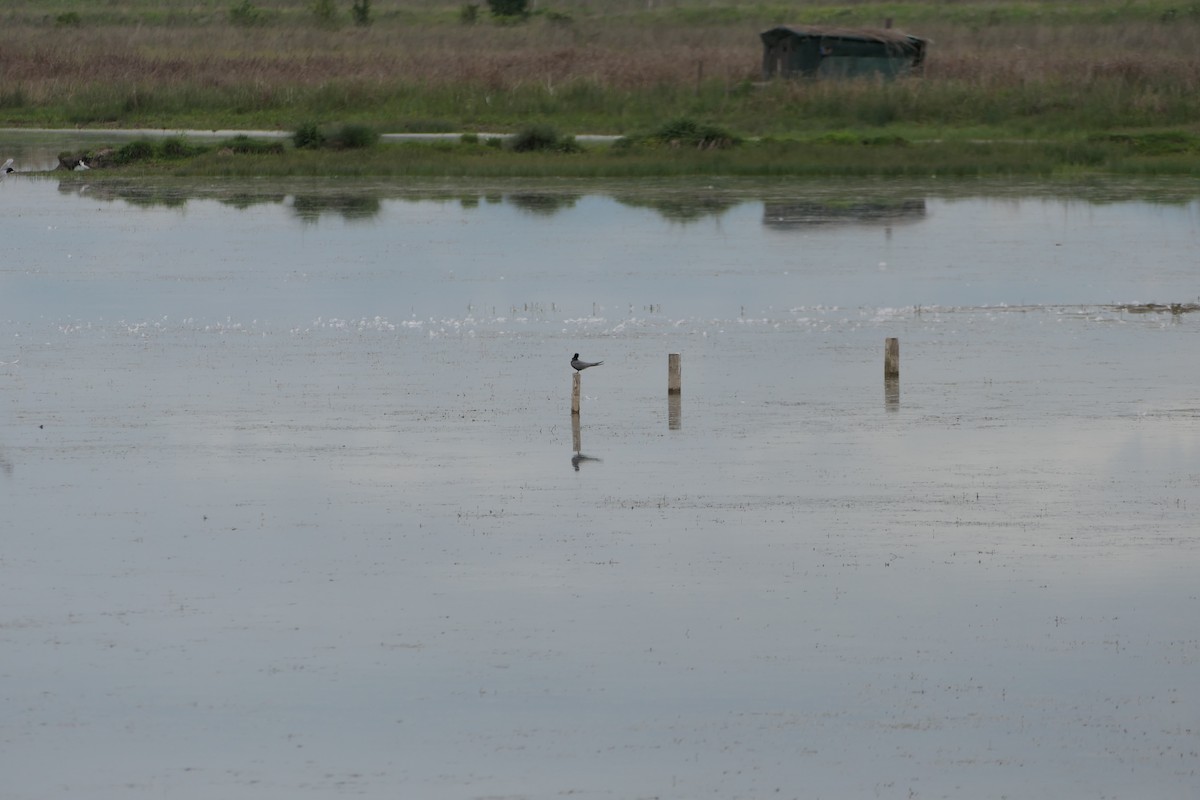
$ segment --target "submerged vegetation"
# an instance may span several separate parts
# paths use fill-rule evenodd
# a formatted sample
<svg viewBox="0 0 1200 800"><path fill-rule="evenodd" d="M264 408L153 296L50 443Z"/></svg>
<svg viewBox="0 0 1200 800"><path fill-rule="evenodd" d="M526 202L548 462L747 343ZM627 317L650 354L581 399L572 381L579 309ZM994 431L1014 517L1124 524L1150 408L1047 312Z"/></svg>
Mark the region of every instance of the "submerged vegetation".
<svg viewBox="0 0 1200 800"><path fill-rule="evenodd" d="M651 170L759 170L842 171L976 170L1108 169L1194 172L1200 123L1200 5L1165 1L1082 0L1078 3L813 1L802 8L753 0L676 0L672 3L614 0L598 6L570 0L547 0L510 13L510 5L439 0L325 0L196 0L185 5L123 0L100 4L61 0L49 16L43 2L12 0L0 14L8 42L0 52L0 126L218 128L295 131L297 139L281 154L289 170L311 169L318 160L405 174L469 155L470 168L523 171L544 160L546 170ZM896 80L761 80L761 30L782 23L880 26L885 20L932 41L922 75ZM451 147L379 144L377 132L465 132L483 139ZM621 135L621 144L599 154L564 133ZM507 148L494 147L496 133L510 136ZM353 162L346 150L371 153ZM215 156L199 160L218 172Z"/></svg>

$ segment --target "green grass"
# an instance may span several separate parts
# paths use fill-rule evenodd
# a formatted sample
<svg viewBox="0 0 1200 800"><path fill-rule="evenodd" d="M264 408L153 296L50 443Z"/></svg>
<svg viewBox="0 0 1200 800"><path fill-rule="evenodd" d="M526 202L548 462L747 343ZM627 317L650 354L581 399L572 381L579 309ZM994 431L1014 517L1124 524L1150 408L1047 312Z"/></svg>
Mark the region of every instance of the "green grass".
<svg viewBox="0 0 1200 800"><path fill-rule="evenodd" d="M777 163L753 163L761 144L696 158L662 152L580 153L544 153L515 163L503 153L429 149L404 156L405 168L374 156L358 161L383 170L484 169L499 172L529 170L588 170L901 171L936 167L996 174L1028 160L1027 170L1066 169L1188 170L1200 153L1168 142L1172 132L1188 137L1200 132L1200 0L1080 0L1076 2L950 0L816 0L803 6L754 0L676 0L648 5L642 0L608 0L603 4L545 0L527 22L497 26L482 6L476 25L461 24L462 3L443 0L373 0L369 26L350 24L349 1L335 3L335 19L316 14L312 0L199 0L166 4L144 0L10 0L0 11L7 39L0 51L0 127L128 127L295 130L305 121L334 144L374 153L373 132L515 132L544 128L571 134L604 133L647 138L677 120L688 120L736 138L775 140ZM932 40L924 76L893 81L760 81L760 30L782 22L877 26L885 19ZM799 157L778 142L805 139L810 157ZM845 140L878 145L850 160ZM1028 145L972 144L972 140L1036 140ZM287 169L310 169L289 151ZM933 139L953 143L951 148L922 146Z"/></svg>
<svg viewBox="0 0 1200 800"><path fill-rule="evenodd" d="M277 141L255 143L243 137L213 145L186 144L173 139L156 142L133 142L116 149L110 172L117 175L167 174L179 177L271 177L336 176L347 177L636 178L698 176L782 177L849 176L919 177L1072 176L1091 174L1200 174L1200 138L1183 132L1169 132L1156 136L1114 136L1050 141L988 141L966 140L917 141L842 131L799 139L763 139L717 148L661 138L654 133L625 140L618 146L550 147L523 152L472 137L429 143L382 144L356 150L284 147Z"/></svg>

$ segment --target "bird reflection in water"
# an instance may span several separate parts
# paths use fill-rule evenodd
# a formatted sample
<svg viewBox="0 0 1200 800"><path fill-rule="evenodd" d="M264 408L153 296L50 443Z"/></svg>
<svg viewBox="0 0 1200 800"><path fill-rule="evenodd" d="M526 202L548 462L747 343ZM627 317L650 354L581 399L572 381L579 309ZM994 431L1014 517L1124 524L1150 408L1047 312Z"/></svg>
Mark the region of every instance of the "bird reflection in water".
<svg viewBox="0 0 1200 800"><path fill-rule="evenodd" d="M581 437L580 416L577 414L572 414L572 422L573 448L574 454L571 459L572 466L575 471L580 471L580 465L584 462L601 462L599 458L584 455L581 451Z"/></svg>

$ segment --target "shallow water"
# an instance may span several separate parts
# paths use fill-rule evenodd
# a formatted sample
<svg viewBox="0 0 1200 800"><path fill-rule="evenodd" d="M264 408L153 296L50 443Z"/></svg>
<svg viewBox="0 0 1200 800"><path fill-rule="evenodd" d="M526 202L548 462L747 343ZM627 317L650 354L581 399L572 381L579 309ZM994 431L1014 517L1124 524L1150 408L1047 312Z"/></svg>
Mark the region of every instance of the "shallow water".
<svg viewBox="0 0 1200 800"><path fill-rule="evenodd" d="M9 223L0 275L0 483L7 501L0 564L0 764L9 798L414 797L1191 797L1200 756L1199 624L1200 376L1197 372L1200 200L1191 188L1167 182L1050 187L974 184L558 185L114 182L20 176L0 184ZM585 373L577 450L569 410L571 352L606 363ZM674 428L664 382L668 352L682 353L683 394ZM883 339L900 338L902 383L890 394L882 383Z"/></svg>

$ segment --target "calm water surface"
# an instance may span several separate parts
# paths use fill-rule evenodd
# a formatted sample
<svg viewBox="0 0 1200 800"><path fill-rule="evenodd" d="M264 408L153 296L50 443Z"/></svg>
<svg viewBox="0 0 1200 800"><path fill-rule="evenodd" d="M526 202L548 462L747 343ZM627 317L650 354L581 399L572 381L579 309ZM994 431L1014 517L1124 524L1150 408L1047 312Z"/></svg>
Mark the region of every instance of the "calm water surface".
<svg viewBox="0 0 1200 800"><path fill-rule="evenodd" d="M0 486L6 501L0 552L0 768L10 798L583 797L934 797L1191 798L1200 770L1200 548L1200 310L1200 192L1177 182L1046 187L955 183L589 184L147 183L17 175L0 182L7 231L0 263ZM571 353L606 363L585 373L578 431L571 429ZM682 354L684 392L676 409L666 398L666 355ZM901 339L902 381L883 386L883 340Z"/></svg>

